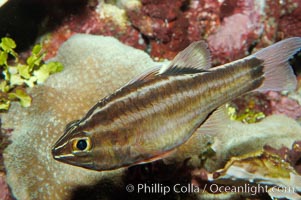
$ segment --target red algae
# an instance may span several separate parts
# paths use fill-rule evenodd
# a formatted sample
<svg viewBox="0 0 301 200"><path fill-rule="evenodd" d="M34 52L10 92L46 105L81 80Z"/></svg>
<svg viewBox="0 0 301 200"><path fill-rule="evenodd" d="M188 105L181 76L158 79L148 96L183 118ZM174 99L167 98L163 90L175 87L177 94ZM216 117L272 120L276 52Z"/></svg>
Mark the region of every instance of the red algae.
<svg viewBox="0 0 301 200"><path fill-rule="evenodd" d="M97 11L97 7L98 3L95 1L93 1L84 8L80 14L75 15L71 15L63 20L62 24L58 27L44 39L43 43L43 47L47 53L46 60L50 58L55 56L57 51L61 44L73 35L77 33L83 33L96 35L113 36L128 45L133 46L140 49L144 49L146 48L145 44L139 41L141 37L139 32L133 27L128 24L125 25L125 27L122 27L109 17L105 17L101 18L99 13Z"/></svg>
<svg viewBox="0 0 301 200"><path fill-rule="evenodd" d="M127 10L127 13L132 24L135 27L146 37L149 42L150 46L150 53L152 57L165 58L172 59L178 52L186 47L190 42L187 37L188 20L186 19L184 14L181 10L181 7L185 5L185 1L181 0L174 1L171 5L168 0L162 1L143 1L140 9Z"/></svg>
<svg viewBox="0 0 301 200"><path fill-rule="evenodd" d="M65 18L60 26L59 26L53 31L49 34L47 38L44 39L43 43L43 47L47 53L45 58L46 60L55 56L58 49L61 45L64 42L74 34L77 33L89 33L93 31L89 26L88 24L93 24L94 29L95 28L95 24L99 24L95 22L97 22L98 18L94 17L96 16L95 12L90 12L93 11L88 8L90 7L85 7L83 11L79 14L75 15L71 15Z"/></svg>
<svg viewBox="0 0 301 200"><path fill-rule="evenodd" d="M264 13L266 14L262 18L262 22L264 26L263 29L263 33L260 39L256 48L261 48L272 44L278 41L288 37L295 36L301 36L300 29L300 14L300 10L301 0L276 1L272 0L267 0L265 4Z"/></svg>
<svg viewBox="0 0 301 200"><path fill-rule="evenodd" d="M301 117L301 107L298 103L298 102L294 100L277 92L276 92L271 91L267 93L267 98L269 99L271 107L272 114L284 114L294 119L297 119Z"/></svg>
<svg viewBox="0 0 301 200"><path fill-rule="evenodd" d="M12 200L12 198L7 184L6 181L5 175L2 173L0 173L0 199L3 200Z"/></svg>
<svg viewBox="0 0 301 200"><path fill-rule="evenodd" d="M279 21L279 29L278 38L281 39L294 36L301 36L301 0L291 0L290 3L287 3L287 7L286 7L284 16L281 17Z"/></svg>
<svg viewBox="0 0 301 200"><path fill-rule="evenodd" d="M185 16L188 20L189 24L188 31L188 39L191 41L195 41L207 38L211 33L213 33L220 24L220 9L218 9L220 5L220 3L216 0L206 0L202 1L195 0L191 1L189 9L185 11Z"/></svg>
<svg viewBox="0 0 301 200"><path fill-rule="evenodd" d="M261 34L262 26L260 19L260 10L256 9L257 4L253 1L245 1L239 0L235 2L231 1L228 6L227 10L230 10L233 15L228 16L229 12L223 20L221 26L217 29L215 33L211 34L208 38L208 42L214 58L215 58L214 63L223 63L231 61L242 57L248 54L249 47L258 39ZM226 10L226 6L222 6L223 10ZM224 5L227 3L226 1L222 4Z"/></svg>
<svg viewBox="0 0 301 200"><path fill-rule="evenodd" d="M231 106L235 108L237 112L236 116L240 116L244 114L245 114L246 110L253 111L251 112L258 113L262 113L266 116L268 116L272 114L272 109L271 104L269 100L266 96L266 95L262 93L257 92L255 93L247 94L237 98L231 102Z"/></svg>
<svg viewBox="0 0 301 200"><path fill-rule="evenodd" d="M270 91L266 93L253 93L245 95L236 99L232 101L231 106L235 108L237 111L237 115L239 116L243 115L246 110L249 110L256 113L260 113L261 112L266 116L277 114L283 114L291 118L296 119L296 120L301 118L301 107L297 101L292 99L289 97L278 92Z"/></svg>
<svg viewBox="0 0 301 200"><path fill-rule="evenodd" d="M169 0L157 1L150 1L146 0L123 6L110 4L95 0L91 0L79 13L70 15L54 30L44 42L46 50L49 52L47 58L53 57L61 43L76 33L85 33L99 35L112 36L118 39L122 42L133 47L145 50L154 58L161 59L171 59L191 42L199 40L207 40L212 53L213 65L222 64L243 57L251 53L254 47L257 49L267 46L279 40L287 37L300 35L299 21L301 21L300 9L301 0L279 1L274 1L268 0L264 3L259 1L233 0L226 0L222 1L214 0L206 0L202 1L194 0L190 1L184 0L177 0L170 4ZM126 24L122 25L115 22L120 16L102 16L101 12L106 9L103 5L110 5L124 12Z"/></svg>
<svg viewBox="0 0 301 200"><path fill-rule="evenodd" d="M279 156L284 160L292 165L296 171L297 172L301 175L301 141L295 141L290 149L286 147L281 147L283 148L276 149L268 145L267 144L264 148L265 150L270 152Z"/></svg>

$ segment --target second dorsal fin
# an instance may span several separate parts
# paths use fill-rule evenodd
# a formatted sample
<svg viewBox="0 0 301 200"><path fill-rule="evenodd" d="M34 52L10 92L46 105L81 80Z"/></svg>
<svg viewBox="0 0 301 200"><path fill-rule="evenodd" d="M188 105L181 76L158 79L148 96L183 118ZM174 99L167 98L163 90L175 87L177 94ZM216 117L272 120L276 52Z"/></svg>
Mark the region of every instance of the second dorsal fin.
<svg viewBox="0 0 301 200"><path fill-rule="evenodd" d="M177 54L177 56L173 59L171 63L165 67L162 67L159 72L159 74L169 75L184 74L197 73L207 71L211 66L211 61L210 52L208 49L208 45L203 41L199 41L191 43L186 49L185 49Z"/></svg>

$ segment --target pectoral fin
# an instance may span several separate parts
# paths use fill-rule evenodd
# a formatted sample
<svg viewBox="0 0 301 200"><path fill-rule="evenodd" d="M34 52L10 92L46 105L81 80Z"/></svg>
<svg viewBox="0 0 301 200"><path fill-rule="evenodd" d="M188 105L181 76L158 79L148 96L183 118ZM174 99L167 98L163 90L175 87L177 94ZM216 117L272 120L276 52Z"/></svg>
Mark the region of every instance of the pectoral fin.
<svg viewBox="0 0 301 200"><path fill-rule="evenodd" d="M148 159L143 160L136 163L133 165L139 164L143 164L152 162L166 158L172 155L176 152L176 149L172 149L172 150L165 152L161 154Z"/></svg>
<svg viewBox="0 0 301 200"><path fill-rule="evenodd" d="M231 122L230 118L227 113L227 109L225 105L222 106L218 108L210 114L206 120L197 130L195 134L207 134L216 135L220 132L224 130Z"/></svg>

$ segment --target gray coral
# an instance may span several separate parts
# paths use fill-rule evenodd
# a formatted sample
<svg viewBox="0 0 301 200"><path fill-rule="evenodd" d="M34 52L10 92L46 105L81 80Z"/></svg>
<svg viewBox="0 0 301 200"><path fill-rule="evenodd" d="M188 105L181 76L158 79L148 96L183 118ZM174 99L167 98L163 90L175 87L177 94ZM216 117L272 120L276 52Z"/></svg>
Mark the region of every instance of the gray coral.
<svg viewBox="0 0 301 200"><path fill-rule="evenodd" d="M29 108L25 109L16 104L12 106L9 113L2 116L3 128L13 128L12 144L6 149L4 155L5 166L7 170L7 179L13 193L17 199L65 199L70 195L70 191L76 186L90 184L103 178L108 177L119 172L118 170L114 172L95 172L64 164L58 162L53 159L51 153L51 148L54 143L63 133L66 124L83 116L92 105L100 99L117 89L127 82L133 77L140 73L154 64L147 54L143 52L124 45L113 38L108 37L85 35L76 35L71 38L61 47L55 60L62 62L65 67L64 71L49 78L45 84L32 89L30 92L33 98L33 105Z"/></svg>

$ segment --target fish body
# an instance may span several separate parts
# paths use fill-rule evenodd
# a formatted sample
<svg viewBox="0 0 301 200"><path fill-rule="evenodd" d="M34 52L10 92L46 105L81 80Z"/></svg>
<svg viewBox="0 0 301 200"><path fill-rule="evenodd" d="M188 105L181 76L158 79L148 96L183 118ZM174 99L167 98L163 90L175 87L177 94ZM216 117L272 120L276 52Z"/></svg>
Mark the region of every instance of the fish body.
<svg viewBox="0 0 301 200"><path fill-rule="evenodd" d="M152 69L142 74L111 95L101 100L92 107L83 118L68 125L63 136L57 141L52 150L53 158L66 163L98 171L110 170L159 159L171 153L178 147L183 144L208 120L208 116L215 110L227 102L241 95L255 90L259 91L272 90L294 89L296 85L296 80L287 60L301 48L301 38L290 38L264 49L253 55L215 68L210 68L210 54L205 43L201 41L193 43L177 55L170 65L165 67Z"/></svg>

